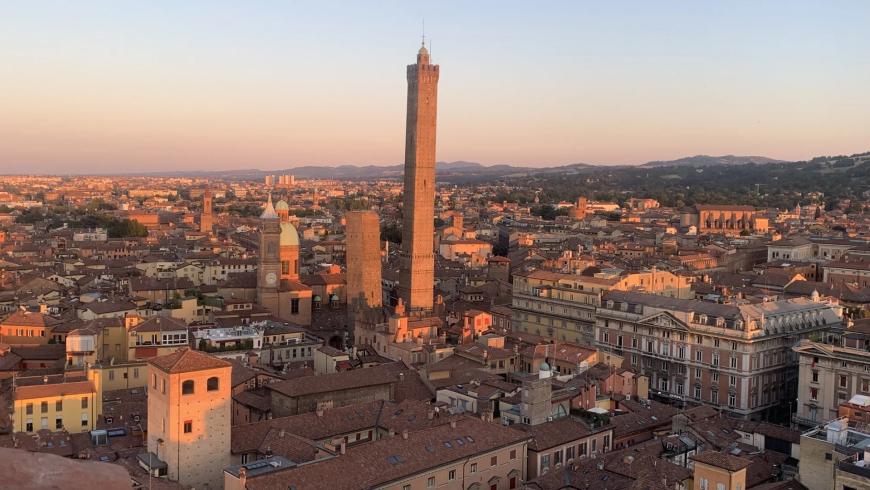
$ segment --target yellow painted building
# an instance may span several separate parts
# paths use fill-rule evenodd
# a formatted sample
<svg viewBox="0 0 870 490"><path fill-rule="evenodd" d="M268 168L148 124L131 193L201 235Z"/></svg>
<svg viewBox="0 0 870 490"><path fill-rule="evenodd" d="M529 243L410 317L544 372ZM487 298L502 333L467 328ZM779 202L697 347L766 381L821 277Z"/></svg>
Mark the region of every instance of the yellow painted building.
<svg viewBox="0 0 870 490"><path fill-rule="evenodd" d="M39 384L16 386L13 395L13 423L14 431L32 433L42 429L55 430L65 429L70 433L91 431L94 427L98 413L98 393L93 382L89 380L67 382L46 382Z"/></svg>
<svg viewBox="0 0 870 490"><path fill-rule="evenodd" d="M721 452L707 451L691 456L694 461L693 486L694 490L746 490L746 477L747 467L753 462L748 459Z"/></svg>

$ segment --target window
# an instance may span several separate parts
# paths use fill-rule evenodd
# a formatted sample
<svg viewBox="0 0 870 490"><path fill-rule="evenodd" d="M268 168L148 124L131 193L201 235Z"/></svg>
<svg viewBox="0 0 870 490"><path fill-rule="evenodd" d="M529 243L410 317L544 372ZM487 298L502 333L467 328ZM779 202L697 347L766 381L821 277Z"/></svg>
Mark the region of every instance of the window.
<svg viewBox="0 0 870 490"><path fill-rule="evenodd" d="M182 384L182 394L185 395L189 395L194 393L194 381L192 380L185 380Z"/></svg>
<svg viewBox="0 0 870 490"><path fill-rule="evenodd" d="M300 308L300 302L299 298L292 298L291 301L291 314L295 315L299 314Z"/></svg>
<svg viewBox="0 0 870 490"><path fill-rule="evenodd" d="M509 480L509 489L515 489L517 488L517 484L516 477L511 477Z"/></svg>
<svg viewBox="0 0 870 490"><path fill-rule="evenodd" d="M133 377L136 379L140 378L139 377L139 368L134 368L133 371Z"/></svg>
<svg viewBox="0 0 870 490"><path fill-rule="evenodd" d="M587 456L587 444L586 442L579 444L578 454L579 456L583 456L583 457Z"/></svg>
<svg viewBox="0 0 870 490"><path fill-rule="evenodd" d="M554 452L553 457L553 462L554 466L558 467L562 462L562 454L561 450Z"/></svg>
<svg viewBox="0 0 870 490"><path fill-rule="evenodd" d="M162 379L162 393L165 394L166 394L166 379Z"/></svg>
<svg viewBox="0 0 870 490"><path fill-rule="evenodd" d="M715 338L714 339L714 347L717 347L717 349L720 345L720 340Z"/></svg>
<svg viewBox="0 0 870 490"><path fill-rule="evenodd" d="M192 431L192 420L188 420L183 422L183 432L186 433L191 433Z"/></svg>
<svg viewBox="0 0 870 490"><path fill-rule="evenodd" d="M711 390L711 403L716 404L718 404L718 392L713 390Z"/></svg>
<svg viewBox="0 0 870 490"><path fill-rule="evenodd" d="M28 403L27 405L26 403L26 414L28 415L32 415L33 413L33 405L32 403Z"/></svg>
<svg viewBox="0 0 870 490"><path fill-rule="evenodd" d="M726 490L725 484L723 483L717 483L717 490Z"/></svg>
<svg viewBox="0 0 870 490"><path fill-rule="evenodd" d="M810 397L812 401L817 401L818 399L818 389L816 388L810 388Z"/></svg>
<svg viewBox="0 0 870 490"><path fill-rule="evenodd" d="M450 470L448 473L448 480L450 481L455 480L456 474L456 470Z"/></svg>
<svg viewBox="0 0 870 490"><path fill-rule="evenodd" d="M510 451L510 460L515 460L516 458L516 450L514 449Z"/></svg>
<svg viewBox="0 0 870 490"><path fill-rule="evenodd" d="M48 403L47 401L43 401L42 403L41 401L41 413L47 413L48 411Z"/></svg>
<svg viewBox="0 0 870 490"><path fill-rule="evenodd" d="M108 378L111 382L112 381L115 379L115 374L114 370L109 370L108 373Z"/></svg>
<svg viewBox="0 0 870 490"><path fill-rule="evenodd" d="M492 456L490 462L490 466L497 466L498 462L497 460L497 456Z"/></svg>
<svg viewBox="0 0 870 490"><path fill-rule="evenodd" d="M715 371L713 372L712 373L711 378L713 382L718 382L719 380L719 373Z"/></svg>
<svg viewBox="0 0 870 490"><path fill-rule="evenodd" d="M219 378L217 377L210 377L207 381L207 391L217 391L219 388Z"/></svg>
<svg viewBox="0 0 870 490"><path fill-rule="evenodd" d="M541 456L540 468L540 472L543 473L549 470L550 464L550 456L551 455L547 454Z"/></svg>
<svg viewBox="0 0 870 490"><path fill-rule="evenodd" d="M700 490L709 490L709 482L707 478L700 478Z"/></svg>
<svg viewBox="0 0 870 490"><path fill-rule="evenodd" d="M84 427L88 427L88 415L85 413L83 413L81 419L81 426Z"/></svg>
<svg viewBox="0 0 870 490"><path fill-rule="evenodd" d="M572 460L574 457L574 452L575 448L574 446L570 446L565 449L565 456L566 462Z"/></svg>
<svg viewBox="0 0 870 490"><path fill-rule="evenodd" d="M729 385L732 386L736 386L737 384L737 380L736 376L729 376Z"/></svg>
<svg viewBox="0 0 870 490"><path fill-rule="evenodd" d="M847 378L845 375L841 375L839 378L839 386L843 388L845 388L847 385Z"/></svg>
<svg viewBox="0 0 870 490"><path fill-rule="evenodd" d="M81 402L81 408L83 409L87 409L88 407L89 400L88 397L82 397Z"/></svg>
<svg viewBox="0 0 870 490"><path fill-rule="evenodd" d="M46 417L41 417L41 421L40 419L41 425L41 429L46 430L48 429L48 418Z"/></svg>
<svg viewBox="0 0 870 490"><path fill-rule="evenodd" d="M701 350L697 350L696 353L696 361L698 362L702 362L703 360L703 353Z"/></svg>
<svg viewBox="0 0 870 490"><path fill-rule="evenodd" d="M154 389L156 390L157 388L157 379L156 374L152 374L152 384Z"/></svg>
<svg viewBox="0 0 870 490"><path fill-rule="evenodd" d="M25 431L28 432L33 432L33 424L32 419L27 419L26 422Z"/></svg>
<svg viewBox="0 0 870 490"><path fill-rule="evenodd" d="M736 404L736 398L735 394L731 393L729 393L728 398L728 403L729 407L734 407Z"/></svg>
<svg viewBox="0 0 870 490"><path fill-rule="evenodd" d="M435 486L435 477L429 477L427 480L427 488L434 488Z"/></svg>
<svg viewBox="0 0 870 490"><path fill-rule="evenodd" d="M411 485L409 484L402 486L403 490L411 490Z"/></svg>
<svg viewBox="0 0 870 490"><path fill-rule="evenodd" d="M699 386L695 386L694 391L694 398L699 399L701 398L701 387Z"/></svg>
<svg viewBox="0 0 870 490"><path fill-rule="evenodd" d="M470 466L470 472L472 473L476 473L477 471L477 463L472 463Z"/></svg>
<svg viewBox="0 0 870 490"><path fill-rule="evenodd" d="M813 370L812 373L812 382L817 383L819 382L819 373L817 370Z"/></svg>
<svg viewBox="0 0 870 490"><path fill-rule="evenodd" d="M63 400L57 400L55 404L55 411L61 412L63 409Z"/></svg>
<svg viewBox="0 0 870 490"><path fill-rule="evenodd" d="M603 443L603 450L606 452L610 445L610 435L608 434L604 436Z"/></svg>
<svg viewBox="0 0 870 490"><path fill-rule="evenodd" d="M737 358L735 357L731 357L730 360L730 366L732 369L736 369L737 367Z"/></svg>
<svg viewBox="0 0 870 490"><path fill-rule="evenodd" d="M56 417L55 425L55 429L57 430L61 430L63 427L63 419L59 417Z"/></svg>

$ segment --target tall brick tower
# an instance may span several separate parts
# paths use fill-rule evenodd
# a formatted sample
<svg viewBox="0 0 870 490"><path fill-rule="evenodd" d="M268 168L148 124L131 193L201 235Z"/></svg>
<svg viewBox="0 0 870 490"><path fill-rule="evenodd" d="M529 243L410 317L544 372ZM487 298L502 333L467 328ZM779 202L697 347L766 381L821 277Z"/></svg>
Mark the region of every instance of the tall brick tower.
<svg viewBox="0 0 870 490"><path fill-rule="evenodd" d="M203 194L203 206L200 218L200 232L205 233L212 233L213 221L213 198L210 190L206 189Z"/></svg>
<svg viewBox="0 0 870 490"><path fill-rule="evenodd" d="M347 291L348 312L369 308L377 308L382 305L381 262L379 231L380 227L378 214L373 211L352 211L345 215L347 223L346 227Z"/></svg>
<svg viewBox="0 0 870 490"><path fill-rule="evenodd" d="M399 282L399 293L409 312L415 314L431 312L433 306L434 284L434 220L437 87L439 76L439 66L430 64L428 52L424 44L418 51L417 63L407 67L408 88L404 177L403 227L402 258Z"/></svg>

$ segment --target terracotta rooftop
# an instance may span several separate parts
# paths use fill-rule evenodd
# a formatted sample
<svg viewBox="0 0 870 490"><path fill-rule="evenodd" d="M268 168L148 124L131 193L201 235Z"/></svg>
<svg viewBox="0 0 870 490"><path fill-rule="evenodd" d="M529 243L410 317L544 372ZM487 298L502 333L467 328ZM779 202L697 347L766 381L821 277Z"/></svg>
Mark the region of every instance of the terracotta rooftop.
<svg viewBox="0 0 870 490"><path fill-rule="evenodd" d="M78 381L77 382L46 384L42 384L26 386L20 386L15 389L14 395L14 399L19 400L33 399L58 396L94 393L95 389L93 382L89 381Z"/></svg>
<svg viewBox="0 0 870 490"><path fill-rule="evenodd" d="M485 422L477 418L464 418L457 421L455 427L445 424L407 434L407 438L400 435L384 439L356 448L349 448L347 454L338 457L247 479L248 490L263 490L295 488L299 490L326 488L337 490L346 490L377 487L457 461L525 441L529 437L521 431Z"/></svg>
<svg viewBox="0 0 870 490"><path fill-rule="evenodd" d="M3 325L12 326L44 327L52 327L62 322L48 315L42 314L42 313L19 310L6 317L2 322Z"/></svg>
<svg viewBox="0 0 870 490"><path fill-rule="evenodd" d="M231 368L231 364L226 361L204 353L186 348L173 353L153 358L147 361L150 364L165 372L170 374L222 368Z"/></svg>
<svg viewBox="0 0 870 490"><path fill-rule="evenodd" d="M734 472L747 467L753 462L750 460L745 458L739 457L724 453L712 451L706 451L691 457L694 461Z"/></svg>

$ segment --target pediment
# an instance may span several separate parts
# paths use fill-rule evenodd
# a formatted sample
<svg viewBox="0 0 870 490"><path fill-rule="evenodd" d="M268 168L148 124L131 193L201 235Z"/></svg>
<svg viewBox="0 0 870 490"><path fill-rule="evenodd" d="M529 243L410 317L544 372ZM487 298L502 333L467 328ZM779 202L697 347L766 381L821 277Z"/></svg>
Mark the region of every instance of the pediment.
<svg viewBox="0 0 870 490"><path fill-rule="evenodd" d="M678 319L673 315L667 312L660 312L644 318L640 320L641 323L653 325L666 328L688 331L688 327L685 323Z"/></svg>

